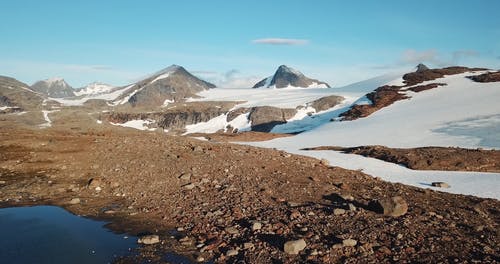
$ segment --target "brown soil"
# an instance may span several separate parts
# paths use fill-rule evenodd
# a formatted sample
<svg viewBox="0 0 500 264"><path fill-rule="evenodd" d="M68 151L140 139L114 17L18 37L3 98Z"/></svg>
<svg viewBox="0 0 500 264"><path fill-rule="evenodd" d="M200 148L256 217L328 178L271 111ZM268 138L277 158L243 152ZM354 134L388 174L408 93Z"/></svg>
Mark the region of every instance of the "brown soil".
<svg viewBox="0 0 500 264"><path fill-rule="evenodd" d="M123 258L120 263L166 263L165 253L174 251L194 259L201 256L219 263L234 263L240 260L247 263L316 263L469 262L493 263L500 261L499 243L500 202L496 200L444 193L385 182L359 172L329 166L315 159L293 155L275 150L223 143L205 142L185 137L174 137L159 133L122 129L74 131L68 130L27 130L1 124L0 129L0 207L42 204L60 205L75 213L112 221L111 229L127 231L131 234L152 233L160 235L163 243L141 247L139 256ZM401 195L409 205L408 213L399 217L384 216L368 209L370 200ZM282 250L285 240L303 238L308 246L298 255L288 255ZM341 247L342 239L357 239L357 244L352 247ZM253 221L261 222L262 229L253 231L250 227ZM76 197L81 199L81 204L69 205L69 200ZM230 249L238 249L237 256L225 256ZM333 214L334 209L345 209L344 214ZM94 190L97 185L103 190Z"/></svg>
<svg viewBox="0 0 500 264"><path fill-rule="evenodd" d="M372 104L362 105L354 105L347 111L338 115L345 121L351 121L360 118L366 117L379 110L390 105L399 100L409 99L410 97L400 92L411 91L420 92L446 85L442 83L433 83L425 85L414 86L425 81L431 81L445 76L446 75L451 75L482 70L486 70L481 68L473 68L461 67L455 66L457 67L451 67L440 69L429 69L405 74L403 77L405 85L401 86L388 86L388 85L380 87L370 93L366 94L366 97L371 100ZM485 77L481 79L486 79L490 77Z"/></svg>
<svg viewBox="0 0 500 264"><path fill-rule="evenodd" d="M500 72L489 72L487 73L475 76L472 76L469 78L476 82L486 83L487 82L500 82Z"/></svg>
<svg viewBox="0 0 500 264"><path fill-rule="evenodd" d="M426 147L405 149L399 148L390 148L383 146L364 146L348 148L322 146L324 147L309 148L306 150L330 150L341 151L345 153L355 154L375 158L389 162L400 164L411 169L420 170L435 170L458 171L500 172L500 150L471 149L444 147Z"/></svg>

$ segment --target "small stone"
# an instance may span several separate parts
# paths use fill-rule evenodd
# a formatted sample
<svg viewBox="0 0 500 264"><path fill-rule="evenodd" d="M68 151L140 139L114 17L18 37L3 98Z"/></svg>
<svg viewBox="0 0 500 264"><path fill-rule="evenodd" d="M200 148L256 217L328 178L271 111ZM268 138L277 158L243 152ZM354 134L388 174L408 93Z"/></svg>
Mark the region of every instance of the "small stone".
<svg viewBox="0 0 500 264"><path fill-rule="evenodd" d="M252 231L260 230L262 228L262 224L259 222L254 222L252 225Z"/></svg>
<svg viewBox="0 0 500 264"><path fill-rule="evenodd" d="M95 191L99 192L103 189L99 186L97 186L95 189Z"/></svg>
<svg viewBox="0 0 500 264"><path fill-rule="evenodd" d="M191 174L189 173L186 173L182 174L179 178L179 179L188 181L189 180L191 179Z"/></svg>
<svg viewBox="0 0 500 264"><path fill-rule="evenodd" d="M368 205L369 208L374 211L378 213L395 217L401 216L407 213L408 208L408 204L407 203L403 198L399 196L395 196L395 197L377 200L370 201Z"/></svg>
<svg viewBox="0 0 500 264"><path fill-rule="evenodd" d="M344 239L342 242L343 246L348 247L353 247L357 245L357 241L353 239Z"/></svg>
<svg viewBox="0 0 500 264"><path fill-rule="evenodd" d="M196 259L197 262L204 262L205 260L205 258L201 256L198 256Z"/></svg>
<svg viewBox="0 0 500 264"><path fill-rule="evenodd" d="M433 182L430 184L434 187L445 188L449 188L452 187L448 184L444 182Z"/></svg>
<svg viewBox="0 0 500 264"><path fill-rule="evenodd" d="M229 234L234 234L232 235L236 234L239 234L239 230L237 228L233 227L228 227L224 229L226 230L225 231Z"/></svg>
<svg viewBox="0 0 500 264"><path fill-rule="evenodd" d="M403 237L403 235L401 234L397 234L397 239L402 239Z"/></svg>
<svg viewBox="0 0 500 264"><path fill-rule="evenodd" d="M345 209L337 208L335 208L333 212L335 216L336 215L341 215L345 214L346 210L345 212Z"/></svg>
<svg viewBox="0 0 500 264"><path fill-rule="evenodd" d="M334 249L338 249L343 247L343 244L338 243L336 244L335 244L331 247Z"/></svg>
<svg viewBox="0 0 500 264"><path fill-rule="evenodd" d="M317 250L318 249L315 249L311 251L310 256L315 256L319 254Z"/></svg>
<svg viewBox="0 0 500 264"><path fill-rule="evenodd" d="M346 201L354 201L354 197L352 195L348 194L343 194L341 195L340 195L342 199L344 199Z"/></svg>
<svg viewBox="0 0 500 264"><path fill-rule="evenodd" d="M79 204L81 202L79 198L74 198L70 200L69 203L69 204L76 205L74 204Z"/></svg>
<svg viewBox="0 0 500 264"><path fill-rule="evenodd" d="M3 184L1 185L6 184L6 181L2 181L4 180L0 181L0 184Z"/></svg>
<svg viewBox="0 0 500 264"><path fill-rule="evenodd" d="M300 254L298 253L306 247L306 243L304 239L298 239L300 240L295 240L289 241L284 244L284 252L288 254L295 255Z"/></svg>
<svg viewBox="0 0 500 264"><path fill-rule="evenodd" d="M158 243L160 242L159 237L158 235L145 235L147 236L143 236L138 239L138 243L143 244L149 245Z"/></svg>
<svg viewBox="0 0 500 264"><path fill-rule="evenodd" d="M232 249L230 251L229 249L226 253L226 256L230 257L231 256L237 256L239 252L237 251L239 250Z"/></svg>
<svg viewBox="0 0 500 264"><path fill-rule="evenodd" d="M254 248L254 244L249 242L247 242L243 244L243 248L249 250Z"/></svg>
<svg viewBox="0 0 500 264"><path fill-rule="evenodd" d="M349 203L348 206L349 206L349 210L352 211L356 211L357 207L356 209L356 206L351 203Z"/></svg>
<svg viewBox="0 0 500 264"><path fill-rule="evenodd" d="M196 186L192 183L190 183L183 186L183 187L188 190L191 190L195 188Z"/></svg>

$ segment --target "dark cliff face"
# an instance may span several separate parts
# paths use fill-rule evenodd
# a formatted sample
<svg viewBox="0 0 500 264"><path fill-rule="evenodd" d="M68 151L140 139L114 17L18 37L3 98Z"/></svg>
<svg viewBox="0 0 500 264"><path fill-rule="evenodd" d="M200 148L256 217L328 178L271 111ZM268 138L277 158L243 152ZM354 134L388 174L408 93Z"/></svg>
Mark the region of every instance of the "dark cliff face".
<svg viewBox="0 0 500 264"><path fill-rule="evenodd" d="M166 100L177 101L191 97L195 97L196 93L213 88L215 88L215 85L197 78L180 66L173 65L133 85L118 99L122 99L129 96L128 102L134 107L149 106L147 107L162 106Z"/></svg>
<svg viewBox="0 0 500 264"><path fill-rule="evenodd" d="M305 87L303 88L321 86L327 87L331 87L327 83L314 79L309 78L300 72L296 70L285 65L281 65L277 70L270 80L266 78L262 80L253 86L253 88L266 87L270 87L283 88L291 86L294 87Z"/></svg>
<svg viewBox="0 0 500 264"><path fill-rule="evenodd" d="M32 85L31 88L34 91L45 95L49 97L58 98L71 97L75 96L73 88L69 85L62 79L49 79L47 80L39 81Z"/></svg>

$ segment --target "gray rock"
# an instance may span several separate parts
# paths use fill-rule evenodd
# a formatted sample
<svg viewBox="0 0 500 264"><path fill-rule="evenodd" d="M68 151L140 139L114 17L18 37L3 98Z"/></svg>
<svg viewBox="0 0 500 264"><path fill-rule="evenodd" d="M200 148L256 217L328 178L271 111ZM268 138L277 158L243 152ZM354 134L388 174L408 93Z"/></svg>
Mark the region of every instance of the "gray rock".
<svg viewBox="0 0 500 264"><path fill-rule="evenodd" d="M307 245L304 239L298 239L300 240L295 240L289 241L284 244L284 252L291 255L295 255L299 254L299 252L303 250Z"/></svg>
<svg viewBox="0 0 500 264"><path fill-rule="evenodd" d="M189 173L183 173L179 178L179 179L183 180L187 180L186 181L191 179L191 174Z"/></svg>
<svg viewBox="0 0 500 264"><path fill-rule="evenodd" d="M330 109L337 105L341 103L345 98L341 96L331 95L333 96L326 96L306 104L312 107L318 112Z"/></svg>
<svg viewBox="0 0 500 264"><path fill-rule="evenodd" d="M147 236L143 236L138 239L138 243L140 244L144 244L148 245L155 244L160 242L159 236L157 235L145 235Z"/></svg>
<svg viewBox="0 0 500 264"><path fill-rule="evenodd" d="M396 217L401 216L407 213L408 208L408 204L407 203L403 198L399 196L397 196L390 198L386 198L378 200L374 200L369 203L368 207L373 211L386 215Z"/></svg>
<svg viewBox="0 0 500 264"><path fill-rule="evenodd" d="M449 188L452 187L448 184L444 182L433 182L430 184L434 187L445 188Z"/></svg>
<svg viewBox="0 0 500 264"><path fill-rule="evenodd" d="M249 119L252 125L251 130L253 131L266 132L270 132L274 126L285 123L297 113L297 109L284 109L275 107L267 106L260 106L256 107L252 107L249 112Z"/></svg>

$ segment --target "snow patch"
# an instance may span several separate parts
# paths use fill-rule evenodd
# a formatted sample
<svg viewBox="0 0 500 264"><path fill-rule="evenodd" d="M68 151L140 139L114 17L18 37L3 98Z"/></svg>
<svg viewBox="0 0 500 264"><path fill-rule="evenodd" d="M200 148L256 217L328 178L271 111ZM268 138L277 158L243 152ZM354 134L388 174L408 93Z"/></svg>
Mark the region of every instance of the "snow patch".
<svg viewBox="0 0 500 264"><path fill-rule="evenodd" d="M46 122L42 124L39 125L40 128L47 128L52 126L52 122L50 118L49 119L49 114L55 112L60 111L58 110L51 110L53 111L46 110L42 110L43 115L44 119Z"/></svg>
<svg viewBox="0 0 500 264"><path fill-rule="evenodd" d="M125 127L141 130L153 131L157 129L155 128L149 128L148 126L156 122L153 120L143 120L139 119L137 120L130 120L124 123L109 123L116 126L120 126Z"/></svg>
<svg viewBox="0 0 500 264"><path fill-rule="evenodd" d="M235 119L234 118L231 122L227 122L227 114L223 114L210 120L206 122L201 122L196 124L186 125L186 131L183 135L195 133L214 133L220 130L227 132L227 127L230 126L241 131L249 131L251 127L251 123L248 119L249 113L247 113L238 115Z"/></svg>

